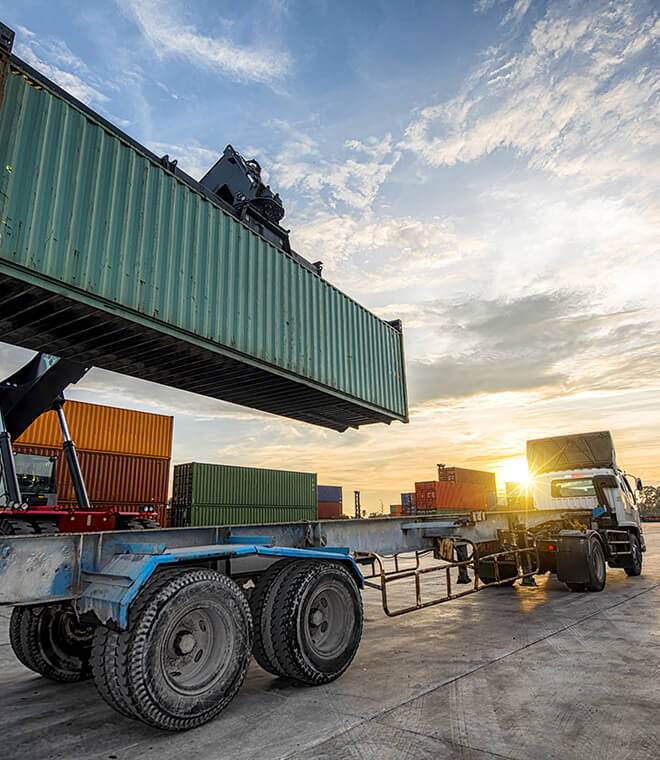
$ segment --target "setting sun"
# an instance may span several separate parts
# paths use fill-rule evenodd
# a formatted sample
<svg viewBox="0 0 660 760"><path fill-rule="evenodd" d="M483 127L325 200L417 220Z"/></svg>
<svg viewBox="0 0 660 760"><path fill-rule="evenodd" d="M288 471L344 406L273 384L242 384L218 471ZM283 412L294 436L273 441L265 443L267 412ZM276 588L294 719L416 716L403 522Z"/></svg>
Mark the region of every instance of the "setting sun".
<svg viewBox="0 0 660 760"><path fill-rule="evenodd" d="M522 455L505 460L497 465L495 469L502 485L507 482L515 482L527 486L532 485L532 479L528 471L526 457Z"/></svg>

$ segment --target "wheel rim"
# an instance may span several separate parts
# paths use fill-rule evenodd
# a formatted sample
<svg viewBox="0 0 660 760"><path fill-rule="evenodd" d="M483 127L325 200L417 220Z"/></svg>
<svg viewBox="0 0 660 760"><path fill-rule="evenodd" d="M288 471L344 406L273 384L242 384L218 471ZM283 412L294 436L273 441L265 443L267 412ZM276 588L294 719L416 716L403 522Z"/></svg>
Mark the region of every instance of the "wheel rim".
<svg viewBox="0 0 660 760"><path fill-rule="evenodd" d="M184 610L169 627L165 635L161 659L162 669L166 680L172 689L184 695L191 696L202 694L210 688L221 678L231 662L232 648L232 636L225 617L224 610L219 606L205 606Z"/></svg>
<svg viewBox="0 0 660 760"><path fill-rule="evenodd" d="M90 649L94 632L93 627L81 624L72 612L59 610L55 611L45 610L41 614L40 624L43 653L52 664L57 667L62 663L71 659L85 661L85 651Z"/></svg>
<svg viewBox="0 0 660 760"><path fill-rule="evenodd" d="M339 655L343 652L351 638L351 633L355 624L355 616L351 596L341 584L330 582L326 582L317 588L306 604L303 613L303 620L305 637L315 655L323 659L331 659Z"/></svg>

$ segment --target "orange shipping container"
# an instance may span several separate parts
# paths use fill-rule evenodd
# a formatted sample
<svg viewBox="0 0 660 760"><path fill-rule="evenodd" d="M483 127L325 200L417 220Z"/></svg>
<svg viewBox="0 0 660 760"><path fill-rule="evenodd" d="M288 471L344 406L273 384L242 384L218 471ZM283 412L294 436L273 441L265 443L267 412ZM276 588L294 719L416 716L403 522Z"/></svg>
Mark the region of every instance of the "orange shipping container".
<svg viewBox="0 0 660 760"><path fill-rule="evenodd" d="M172 447L173 417L76 401L66 401L64 408L70 434L78 451L90 451L164 459L170 459ZM18 445L61 447L62 439L55 411L50 411L43 414L15 441Z"/></svg>
<svg viewBox="0 0 660 760"><path fill-rule="evenodd" d="M158 507L167 503L170 460L92 452L79 451L78 456L89 499L92 506L102 508L112 506L124 508L131 506L150 505ZM16 453L34 454L44 456L57 456L56 473L58 503L64 506L77 506L70 474L61 448L25 446L17 444L13 447Z"/></svg>
<svg viewBox="0 0 660 760"><path fill-rule="evenodd" d="M472 509L477 510L486 510L488 506L487 490L478 486L464 483L429 481L415 483L418 511L438 509L449 510L453 509L466 510Z"/></svg>

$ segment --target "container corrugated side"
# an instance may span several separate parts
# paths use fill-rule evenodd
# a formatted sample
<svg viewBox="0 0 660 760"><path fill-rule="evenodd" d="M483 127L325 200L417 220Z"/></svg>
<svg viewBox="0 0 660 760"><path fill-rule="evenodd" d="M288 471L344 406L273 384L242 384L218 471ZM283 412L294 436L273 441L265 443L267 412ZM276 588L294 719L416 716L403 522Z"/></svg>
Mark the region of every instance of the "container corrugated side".
<svg viewBox="0 0 660 760"><path fill-rule="evenodd" d="M198 463L189 463L185 465L176 465L174 469L174 493L177 504L242 505L309 507L315 509L318 500L316 474L290 471L242 467L229 465Z"/></svg>
<svg viewBox="0 0 660 760"><path fill-rule="evenodd" d="M454 482L460 484L478 485L489 492L496 492L496 479L495 474L491 472L459 467L446 467L438 465L438 480L442 482Z"/></svg>
<svg viewBox="0 0 660 760"><path fill-rule="evenodd" d="M322 278L277 249L209 199L183 173L167 171L155 157L68 96L16 57L11 58L0 119L0 161L13 170L0 172L0 278L6 293L19 281L12 298L31 299L32 311L14 322L9 311L2 319L5 340L34 348L44 343L38 326L47 318L61 356L336 429L396 419L408 421L402 332L371 313ZM89 321L89 331L69 331L71 318Z"/></svg>
<svg viewBox="0 0 660 760"><path fill-rule="evenodd" d="M170 460L144 457L127 456L105 453L79 451L78 457L90 502L93 506L118 505L161 505L167 502ZM15 444L14 449L17 453L34 454L42 456L57 456L56 474L58 501L67 504L75 502L75 494L70 475L62 449L54 447L40 447Z"/></svg>
<svg viewBox="0 0 660 760"><path fill-rule="evenodd" d="M91 451L165 459L171 459L173 427L173 417L169 416L70 400L64 405L69 431L78 451ZM61 434L55 411L49 411L39 416L15 442L22 445L61 447L62 442Z"/></svg>
<svg viewBox="0 0 660 760"><path fill-rule="evenodd" d="M340 503L343 501L342 490L342 486L317 485L318 493L318 502L336 502Z"/></svg>
<svg viewBox="0 0 660 760"><path fill-rule="evenodd" d="M342 502L320 501L318 503L318 519L334 519L342 516Z"/></svg>
<svg viewBox="0 0 660 760"><path fill-rule="evenodd" d="M226 525L259 524L281 522L312 521L317 519L317 508L288 506L284 507L266 506L190 505L189 514L189 524L194 527L213 525Z"/></svg>

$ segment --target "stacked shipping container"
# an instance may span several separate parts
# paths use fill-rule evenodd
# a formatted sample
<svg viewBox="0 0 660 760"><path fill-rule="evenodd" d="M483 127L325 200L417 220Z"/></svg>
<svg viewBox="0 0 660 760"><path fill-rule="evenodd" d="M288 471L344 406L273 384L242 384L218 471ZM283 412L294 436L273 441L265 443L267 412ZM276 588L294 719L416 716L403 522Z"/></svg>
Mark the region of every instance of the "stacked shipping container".
<svg viewBox="0 0 660 760"><path fill-rule="evenodd" d="M333 519L342 517L343 513L342 506L342 486L336 486L318 485L318 519Z"/></svg>
<svg viewBox="0 0 660 760"><path fill-rule="evenodd" d="M172 441L173 417L74 401L67 401L64 408L71 436L75 443L81 468L91 505L96 508L116 508L122 511L134 511L145 505L152 506L158 513L162 525L167 521L166 509ZM40 416L15 442L14 450L18 453L57 457L56 474L58 505L69 508L77 507L73 487L62 449L61 436L55 413L51 411Z"/></svg>
<svg viewBox="0 0 660 760"><path fill-rule="evenodd" d="M487 493L496 493L496 481L495 474L491 472L455 467L448 467L438 464L438 481L477 486L481 488Z"/></svg>
<svg viewBox="0 0 660 760"><path fill-rule="evenodd" d="M197 526L208 525L286 522L317 519L318 505L316 474L203 463L188 463L174 466L173 507L173 525L179 527L189 525Z"/></svg>
<svg viewBox="0 0 660 760"><path fill-rule="evenodd" d="M482 488L478 486L464 483L429 481L415 483L416 489L417 513L426 511L460 509L486 510L488 506L488 493Z"/></svg>

